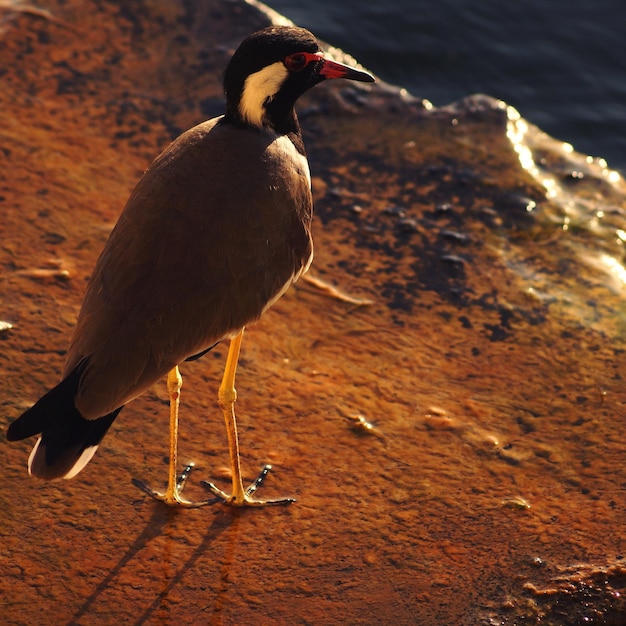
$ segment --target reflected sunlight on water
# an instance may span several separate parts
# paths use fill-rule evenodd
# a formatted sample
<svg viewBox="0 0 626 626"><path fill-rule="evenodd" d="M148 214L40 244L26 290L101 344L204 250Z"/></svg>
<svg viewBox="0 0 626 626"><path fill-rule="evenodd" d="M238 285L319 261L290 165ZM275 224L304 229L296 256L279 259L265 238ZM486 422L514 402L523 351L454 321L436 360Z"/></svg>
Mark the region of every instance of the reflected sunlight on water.
<svg viewBox="0 0 626 626"><path fill-rule="evenodd" d="M590 283L610 291L622 300L626 297L626 269L623 264L624 252L624 213L621 203L625 189L623 180L619 173L608 168L605 160L577 154L569 144L556 141L522 118L516 109L509 106L507 110L507 137L510 141L522 167L545 189L546 202L541 206L529 205L539 223L548 229L556 224L563 232L559 246L552 249L561 256L553 262L569 260L572 265L566 269L562 268L553 279L547 278L542 290L577 304L572 310L577 310L581 319L598 326L598 320L595 303L589 307Z"/></svg>

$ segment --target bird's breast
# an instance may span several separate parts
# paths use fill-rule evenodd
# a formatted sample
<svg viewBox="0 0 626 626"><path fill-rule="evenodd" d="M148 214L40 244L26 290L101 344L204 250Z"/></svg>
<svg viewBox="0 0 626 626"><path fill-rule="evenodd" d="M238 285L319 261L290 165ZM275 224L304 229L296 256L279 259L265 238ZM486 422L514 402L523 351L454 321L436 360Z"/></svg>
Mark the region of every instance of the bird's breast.
<svg viewBox="0 0 626 626"><path fill-rule="evenodd" d="M135 188L93 271L65 367L70 370L85 357L89 362L76 402L84 416L96 417L117 408L164 376L171 367L221 340L259 318L309 264L313 250L310 229L312 202L308 163L288 137L230 126L213 119L183 134L155 160Z"/></svg>

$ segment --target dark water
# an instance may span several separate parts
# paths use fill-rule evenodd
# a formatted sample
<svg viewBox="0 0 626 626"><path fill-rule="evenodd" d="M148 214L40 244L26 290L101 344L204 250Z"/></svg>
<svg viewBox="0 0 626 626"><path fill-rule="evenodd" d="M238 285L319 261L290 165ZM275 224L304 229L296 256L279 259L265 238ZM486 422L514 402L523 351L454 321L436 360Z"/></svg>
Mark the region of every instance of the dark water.
<svg viewBox="0 0 626 626"><path fill-rule="evenodd" d="M508 2L501 0L398 0L392 2L381 0L321 0L305 3L295 0L269 0L271 6L300 25L309 28L319 37L347 51L386 81L406 87L412 94L442 105L479 91L499 98L516 107L524 117L555 137L573 144L577 151L607 159L611 167L626 171L626 2L622 0L549 0L523 0Z"/></svg>

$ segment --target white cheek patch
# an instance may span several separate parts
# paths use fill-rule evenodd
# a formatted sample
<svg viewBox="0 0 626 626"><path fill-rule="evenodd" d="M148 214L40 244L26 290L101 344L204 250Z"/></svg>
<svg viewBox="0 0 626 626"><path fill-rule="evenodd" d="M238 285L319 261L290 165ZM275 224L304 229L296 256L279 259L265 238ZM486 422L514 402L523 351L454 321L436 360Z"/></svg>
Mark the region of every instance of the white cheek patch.
<svg viewBox="0 0 626 626"><path fill-rule="evenodd" d="M276 62L248 76L245 81L239 105L239 110L242 117L247 123L256 126L263 126L265 111L264 105L267 100L275 96L288 75L288 71L282 62Z"/></svg>

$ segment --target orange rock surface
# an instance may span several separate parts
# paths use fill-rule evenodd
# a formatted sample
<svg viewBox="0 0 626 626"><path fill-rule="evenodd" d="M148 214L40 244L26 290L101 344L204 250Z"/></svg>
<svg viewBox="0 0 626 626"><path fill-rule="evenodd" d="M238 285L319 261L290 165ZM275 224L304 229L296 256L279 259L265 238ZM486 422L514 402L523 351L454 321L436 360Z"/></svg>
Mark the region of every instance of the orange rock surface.
<svg viewBox="0 0 626 626"><path fill-rule="evenodd" d="M50 484L29 478L25 465L32 442L2 442L0 615L5 624L461 624L623 624L626 618L624 422L626 418L624 319L626 205L623 181L600 161L582 158L527 124L502 103L481 97L437 111L391 87L322 85L302 99L299 109L310 158L317 207L313 275L370 305L351 304L303 280L246 333L238 378L238 412L244 469L251 479L266 461L276 468L263 488L267 496L295 496L298 502L288 507L235 511L222 507L174 511L145 498L130 482L135 476L157 486L166 480L168 410L165 383L127 406L88 467L76 479ZM57 382L87 277L133 185L156 154L181 131L222 111L221 71L240 39L269 21L260 8L240 2L97 2L60 0L40 9L0 5L0 321L3 427ZM181 458L197 463L187 490L200 497L199 478L228 484L226 440L216 395L226 350L223 346L182 368Z"/></svg>

